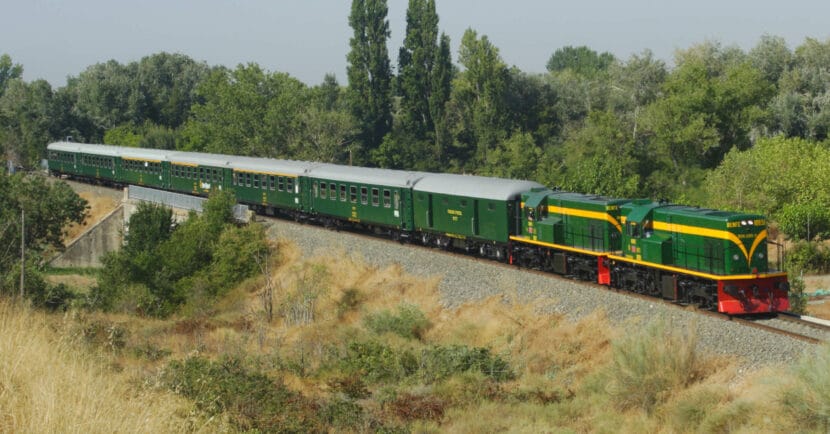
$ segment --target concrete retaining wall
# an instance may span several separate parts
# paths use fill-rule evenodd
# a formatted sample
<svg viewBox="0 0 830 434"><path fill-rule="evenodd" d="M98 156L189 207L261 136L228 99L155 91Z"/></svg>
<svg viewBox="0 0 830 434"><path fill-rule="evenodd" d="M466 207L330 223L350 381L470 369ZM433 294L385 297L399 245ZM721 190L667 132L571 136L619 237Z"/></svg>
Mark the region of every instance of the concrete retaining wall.
<svg viewBox="0 0 830 434"><path fill-rule="evenodd" d="M86 232L68 245L64 251L50 262L51 267L99 267L103 264L99 261L103 255L110 252L119 250L123 244L124 212L123 206L119 206L90 228Z"/></svg>

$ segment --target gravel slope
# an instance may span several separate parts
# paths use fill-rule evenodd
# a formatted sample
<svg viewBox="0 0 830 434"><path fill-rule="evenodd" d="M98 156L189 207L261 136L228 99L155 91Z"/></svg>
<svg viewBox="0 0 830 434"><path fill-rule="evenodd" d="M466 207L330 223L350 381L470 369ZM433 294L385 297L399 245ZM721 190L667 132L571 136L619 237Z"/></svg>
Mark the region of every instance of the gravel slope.
<svg viewBox="0 0 830 434"><path fill-rule="evenodd" d="M370 264L381 266L399 262L409 274L426 277L442 276L439 287L443 303L447 308L501 294L506 301L514 299L523 302L536 301L540 303L540 311L561 313L575 320L600 308L605 310L609 319L618 326L630 326L633 321L663 316L676 327L696 327L701 351L737 356L742 359L746 369L777 363L790 363L812 349L814 345L773 333L756 330L742 325L704 316L663 304L635 298L563 278L541 276L515 268L502 267L462 257L443 254L434 250L413 247L383 240L373 240L351 234L269 218L265 223L268 227L268 233L272 238L293 240L307 256L333 252L358 253ZM540 301L549 298L550 302Z"/></svg>

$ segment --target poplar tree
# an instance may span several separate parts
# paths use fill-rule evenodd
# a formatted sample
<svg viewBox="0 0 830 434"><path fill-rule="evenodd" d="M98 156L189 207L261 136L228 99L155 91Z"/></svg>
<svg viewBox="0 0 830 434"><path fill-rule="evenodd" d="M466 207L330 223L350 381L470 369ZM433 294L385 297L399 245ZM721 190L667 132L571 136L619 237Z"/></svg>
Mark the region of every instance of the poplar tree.
<svg viewBox="0 0 830 434"><path fill-rule="evenodd" d="M350 108L359 126L358 138L365 147L364 153L377 148L391 128L391 82L392 76L386 41L390 37L389 24L387 18L388 9L386 0L353 0L349 23L354 32L350 42L351 49L347 57L348 62L347 71L349 85L348 96ZM358 163L364 156L358 155Z"/></svg>
<svg viewBox="0 0 830 434"><path fill-rule="evenodd" d="M435 11L435 0L410 0L406 16L407 28L403 46L399 49L398 70L399 95L401 99L401 117L402 125L407 132L414 135L415 139L426 139L434 128L430 104L432 89L431 77L437 53L438 25L438 17Z"/></svg>

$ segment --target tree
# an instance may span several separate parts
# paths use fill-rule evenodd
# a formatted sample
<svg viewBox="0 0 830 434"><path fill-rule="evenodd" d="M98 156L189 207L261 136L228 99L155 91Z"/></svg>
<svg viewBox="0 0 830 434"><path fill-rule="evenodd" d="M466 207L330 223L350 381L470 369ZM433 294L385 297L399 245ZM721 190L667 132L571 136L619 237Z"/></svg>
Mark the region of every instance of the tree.
<svg viewBox="0 0 830 434"><path fill-rule="evenodd" d="M786 41L781 36L773 36L765 34L761 38L757 45L749 52L749 57L750 61L755 68L761 71L764 78L771 83L777 83L781 77L790 67L793 60L792 53L788 47Z"/></svg>
<svg viewBox="0 0 830 434"><path fill-rule="evenodd" d="M349 84L349 97L350 108L359 126L360 132L358 138L364 148L363 153L367 153L377 148L391 128L391 88L392 74L386 44L390 34L387 16L388 10L386 0L353 0L349 19L349 23L353 30L353 36L350 40L350 51L347 57L347 72ZM366 157L361 155L358 160L362 160Z"/></svg>
<svg viewBox="0 0 830 434"><path fill-rule="evenodd" d="M566 46L556 50L549 59L546 66L549 72L557 72L569 69L577 74L587 76L593 76L606 70L615 60L614 56L610 53L604 52L600 54L586 46L572 47L574 46Z"/></svg>
<svg viewBox="0 0 830 434"><path fill-rule="evenodd" d="M183 127L181 145L184 150L266 157L288 157L292 143L300 134L300 119L308 98L308 92L304 84L284 73L266 73L257 64L239 65L234 71L215 69L197 90L199 98L204 100L191 108L191 117Z"/></svg>
<svg viewBox="0 0 830 434"><path fill-rule="evenodd" d="M38 80L29 84L20 79L13 79L7 83L6 91L0 97L0 143L4 151L5 157L27 168L37 167L41 159L45 154L45 145L54 137L56 128L55 120L56 116L53 101L53 93L50 84L43 80Z"/></svg>
<svg viewBox="0 0 830 434"><path fill-rule="evenodd" d="M479 37L473 29L466 29L459 50L459 61L465 68L454 81L449 116L454 124L450 127L454 137L455 157L462 161L468 161L475 154L474 167L487 161L487 153L508 136L510 128L506 100L509 78L509 70L500 57L498 48L493 45L486 36Z"/></svg>
<svg viewBox="0 0 830 434"><path fill-rule="evenodd" d="M13 64L11 58L8 54L3 54L0 58L0 96L2 96L10 80L12 80L21 78L23 71L23 67L19 64Z"/></svg>
<svg viewBox="0 0 830 434"><path fill-rule="evenodd" d="M430 107L430 101L432 94L432 77L436 59L439 54L438 47L438 17L435 13L435 0L410 0L406 15L406 36L398 57L398 93L401 98L399 115L403 130L412 135L417 139L426 139L434 130L434 124Z"/></svg>
<svg viewBox="0 0 830 434"><path fill-rule="evenodd" d="M0 247L0 293L17 293L19 281L19 271L21 229L25 229L25 241L27 285L27 294L33 295L30 286L38 282L37 274L43 265L44 253L50 249L58 249L62 247L64 228L70 223L81 223L86 216L87 202L76 194L69 186L62 182L49 182L38 176L27 176L18 174L13 176L0 176ZM21 209L25 218L25 228L21 227ZM42 282L38 289L47 290L46 284Z"/></svg>
<svg viewBox="0 0 830 434"><path fill-rule="evenodd" d="M442 149L447 145L448 136L443 118L445 106L450 94L452 71L448 37L442 33L439 44L438 23L434 0L410 0L407 12L407 26L404 44L400 49L398 58L399 64L395 90L400 99L394 119L392 134L386 138L373 154L373 159L380 167L413 168L420 170L436 170L440 168L443 155Z"/></svg>

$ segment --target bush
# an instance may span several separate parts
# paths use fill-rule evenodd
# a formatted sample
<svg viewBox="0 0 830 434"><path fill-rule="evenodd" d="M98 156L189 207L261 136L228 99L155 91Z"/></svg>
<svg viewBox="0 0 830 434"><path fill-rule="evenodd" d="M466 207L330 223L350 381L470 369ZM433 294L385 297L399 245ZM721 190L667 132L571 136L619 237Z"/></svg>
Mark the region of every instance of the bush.
<svg viewBox="0 0 830 434"><path fill-rule="evenodd" d="M824 239L830 236L830 210L822 204L811 201L806 203L789 204L785 204L782 208L776 215L780 229L790 237L803 240Z"/></svg>
<svg viewBox="0 0 830 434"><path fill-rule="evenodd" d="M401 304L398 308L397 315L385 310L375 314L368 314L364 320L364 323L367 328L377 334L381 334L390 332L407 339L422 339L425 332L431 325L429 321L417 306L409 304Z"/></svg>
<svg viewBox="0 0 830 434"><path fill-rule="evenodd" d="M612 344L612 363L605 369L604 376L608 391L619 408L625 410L637 407L650 413L656 405L693 381L699 369L699 361L695 349L697 339L691 328L684 330L674 329L660 319L650 324L640 332L632 334Z"/></svg>
<svg viewBox="0 0 830 434"><path fill-rule="evenodd" d="M805 287L804 283L800 276L793 274L789 275L790 290L788 297L790 306L788 311L799 314L805 314L807 306L807 298L804 293Z"/></svg>
<svg viewBox="0 0 830 434"><path fill-rule="evenodd" d="M473 372L479 372L496 381L503 381L516 378L507 361L496 355L491 354L489 349L478 347L471 347L460 345L452 345L450 346L433 346L423 351L420 360L421 368L419 372L421 379L428 383L440 381L458 373Z"/></svg>
<svg viewBox="0 0 830 434"><path fill-rule="evenodd" d="M364 413L361 406L352 401L343 399L334 399L324 405L320 413L323 420L330 425L336 428L359 431L364 424Z"/></svg>
<svg viewBox="0 0 830 434"><path fill-rule="evenodd" d="M799 241L793 245L786 254L785 263L786 269L791 272L822 273L830 271L830 249L812 241Z"/></svg>
<svg viewBox="0 0 830 434"><path fill-rule="evenodd" d="M406 393L401 393L393 400L387 404L387 410L392 414L404 421L421 420L425 420L442 421L448 402L440 398L433 395L417 395Z"/></svg>
<svg viewBox="0 0 830 434"><path fill-rule="evenodd" d="M199 409L211 415L225 413L232 424L241 430L254 430L272 432L323 432L323 427L318 419L316 406L305 398L285 387L281 382L272 380L262 373L253 372L246 368L240 359L227 357L219 361L212 361L199 357L193 357L182 362L178 361L171 362L164 373L162 380L168 388L193 400Z"/></svg>
<svg viewBox="0 0 830 434"><path fill-rule="evenodd" d="M415 373L418 368L418 361L412 353L406 350L398 351L387 345L374 341L365 342L350 342L345 355L340 362L341 369L348 373L359 373L363 375L366 381L371 383L382 382L398 382Z"/></svg>

